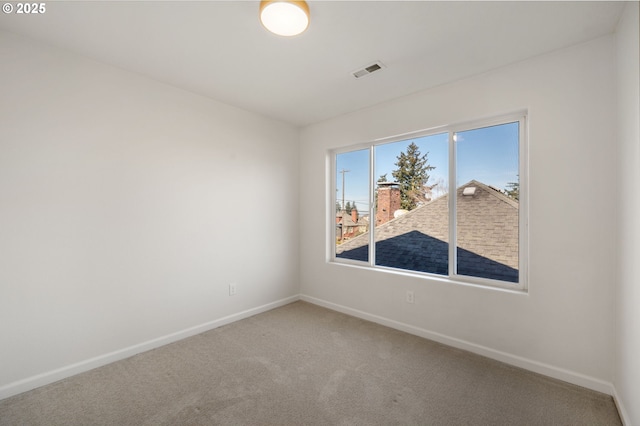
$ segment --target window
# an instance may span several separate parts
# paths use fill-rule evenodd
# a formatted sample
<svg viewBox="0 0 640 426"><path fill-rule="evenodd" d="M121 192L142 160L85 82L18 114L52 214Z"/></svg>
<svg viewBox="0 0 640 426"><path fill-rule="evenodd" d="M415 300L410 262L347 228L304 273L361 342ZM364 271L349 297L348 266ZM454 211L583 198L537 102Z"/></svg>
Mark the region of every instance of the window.
<svg viewBox="0 0 640 426"><path fill-rule="evenodd" d="M419 132L407 137L391 139L333 152L333 198L332 222L335 215L335 233L332 243L332 261L449 278L453 280L520 289L525 289L524 271L525 203L525 114L519 114L489 121L442 127L434 131Z"/></svg>

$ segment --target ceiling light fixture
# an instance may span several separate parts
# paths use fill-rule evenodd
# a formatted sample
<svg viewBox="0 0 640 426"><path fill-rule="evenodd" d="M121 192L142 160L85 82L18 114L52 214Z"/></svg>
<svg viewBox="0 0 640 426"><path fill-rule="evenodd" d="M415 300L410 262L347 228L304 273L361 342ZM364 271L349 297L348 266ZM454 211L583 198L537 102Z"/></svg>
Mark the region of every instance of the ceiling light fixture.
<svg viewBox="0 0 640 426"><path fill-rule="evenodd" d="M306 1L288 0L289 1L267 0L262 0L260 4L260 20L263 26L272 33L283 36L294 36L300 34L306 30L309 24L310 18L309 8Z"/></svg>

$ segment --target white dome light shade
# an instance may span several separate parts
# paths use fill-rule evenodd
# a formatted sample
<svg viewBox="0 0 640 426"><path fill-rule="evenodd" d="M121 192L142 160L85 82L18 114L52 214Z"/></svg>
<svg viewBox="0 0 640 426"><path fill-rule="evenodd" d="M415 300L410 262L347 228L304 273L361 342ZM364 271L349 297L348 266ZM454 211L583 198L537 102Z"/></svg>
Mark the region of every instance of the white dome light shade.
<svg viewBox="0 0 640 426"><path fill-rule="evenodd" d="M262 0L260 6L260 20L266 29L275 34L283 36L292 36L297 35L305 31L309 24L309 11L308 6L305 1L266 1Z"/></svg>

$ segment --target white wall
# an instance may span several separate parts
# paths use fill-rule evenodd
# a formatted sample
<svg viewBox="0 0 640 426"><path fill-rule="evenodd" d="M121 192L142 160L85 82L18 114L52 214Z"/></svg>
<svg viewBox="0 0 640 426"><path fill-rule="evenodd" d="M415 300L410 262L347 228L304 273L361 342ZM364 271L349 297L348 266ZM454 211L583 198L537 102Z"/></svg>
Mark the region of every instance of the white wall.
<svg viewBox="0 0 640 426"><path fill-rule="evenodd" d="M301 212L304 224L301 236L301 292L306 299L342 310L606 392L612 392L614 328L614 300L617 181L615 58L614 37L606 37L594 41L390 102L305 128L301 134ZM530 259L529 294L519 294L337 265L326 262L327 196L328 191L327 154L329 149L426 128L515 111L528 108L530 123ZM415 305L404 303L405 290L415 291Z"/></svg>
<svg viewBox="0 0 640 426"><path fill-rule="evenodd" d="M618 221L620 234L619 257L619 268L620 274L616 305L617 317L616 365L614 382L621 413L625 418L627 425L640 425L640 265L638 261L640 253L640 87L639 26L640 14L638 2L630 2L626 6L617 31L618 122L621 151L621 165L619 171L620 204Z"/></svg>
<svg viewBox="0 0 640 426"><path fill-rule="evenodd" d="M157 82L2 32L0 38L0 266L0 398L186 335L181 330L200 331L231 315L235 319L248 311L298 295L298 130L293 128ZM228 283L237 282L237 296L228 296Z"/></svg>

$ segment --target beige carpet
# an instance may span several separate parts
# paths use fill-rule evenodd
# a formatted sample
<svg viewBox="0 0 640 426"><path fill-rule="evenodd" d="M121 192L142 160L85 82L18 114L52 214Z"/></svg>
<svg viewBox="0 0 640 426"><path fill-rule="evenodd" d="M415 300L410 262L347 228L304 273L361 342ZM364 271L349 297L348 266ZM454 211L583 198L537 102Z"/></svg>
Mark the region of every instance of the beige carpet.
<svg viewBox="0 0 640 426"><path fill-rule="evenodd" d="M252 317L14 397L0 401L0 425L377 425L621 425L612 397L502 364L492 360L306 303L296 302L278 309Z"/></svg>

